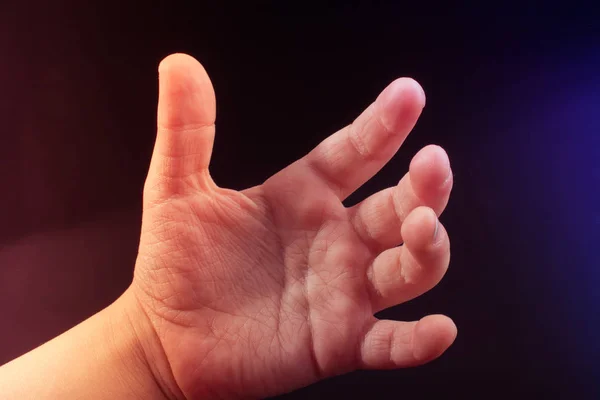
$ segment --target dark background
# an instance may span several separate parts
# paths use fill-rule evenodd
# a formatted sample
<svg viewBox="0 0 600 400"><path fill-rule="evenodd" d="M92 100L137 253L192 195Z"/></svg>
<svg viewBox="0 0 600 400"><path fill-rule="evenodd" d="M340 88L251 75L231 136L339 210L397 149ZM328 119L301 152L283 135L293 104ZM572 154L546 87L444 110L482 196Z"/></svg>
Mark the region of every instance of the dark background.
<svg viewBox="0 0 600 400"><path fill-rule="evenodd" d="M211 170L218 185L238 189L258 184L349 122L392 80L403 75L417 78L427 93L427 107L413 134L388 166L349 200L354 203L372 192L397 183L416 150L429 143L441 144L450 155L455 175L454 194L442 220L451 235L453 258L446 279L428 295L382 313L382 317L414 320L429 312L451 315L460 329L456 342L443 357L422 368L383 372L358 372L326 381L281 398L344 398L352 395L388 399L465 395L472 397L596 398L599 394L600 258L598 243L600 236L600 24L592 9L497 9L424 6L419 14L401 2L314 8L307 5L213 6L200 1L110 6L103 2L0 3L0 106L2 122L0 135L0 364L54 337L112 302L130 284L140 225L142 188L154 140L158 62L171 52L186 52L201 60L214 82L218 103L217 136Z"/></svg>

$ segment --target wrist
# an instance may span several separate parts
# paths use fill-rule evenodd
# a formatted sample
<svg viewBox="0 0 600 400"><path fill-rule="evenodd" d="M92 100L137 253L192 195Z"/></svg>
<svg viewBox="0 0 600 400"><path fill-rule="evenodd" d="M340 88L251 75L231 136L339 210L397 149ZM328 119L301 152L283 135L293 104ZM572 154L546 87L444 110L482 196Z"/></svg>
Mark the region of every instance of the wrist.
<svg viewBox="0 0 600 400"><path fill-rule="evenodd" d="M152 398L173 400L185 398L175 381L168 361L154 327L149 317L129 287L122 296L109 306L110 321L107 325L107 342L112 347L111 351L121 359L130 385L136 393L144 393L143 398Z"/></svg>
<svg viewBox="0 0 600 400"><path fill-rule="evenodd" d="M0 391L2 399L44 399L81 398L99 400L112 399L147 399L151 400L174 399L182 397L174 388L178 388L166 379L169 375L165 373L166 358L157 357L157 347L149 347L151 328L142 311L136 310L133 296L126 292L112 304L68 331L37 348L6 364L0 368Z"/></svg>

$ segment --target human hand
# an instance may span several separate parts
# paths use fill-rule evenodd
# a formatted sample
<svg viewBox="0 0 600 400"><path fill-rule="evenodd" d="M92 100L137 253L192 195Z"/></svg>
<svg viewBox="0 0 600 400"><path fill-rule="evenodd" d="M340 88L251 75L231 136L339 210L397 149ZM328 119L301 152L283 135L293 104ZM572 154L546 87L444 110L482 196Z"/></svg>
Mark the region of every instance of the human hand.
<svg viewBox="0 0 600 400"><path fill-rule="evenodd" d="M448 317L436 315L411 322L376 320L374 313L409 300L431 289L441 279L449 263L449 238L437 217L446 206L452 186L452 174L446 153L437 146L427 146L413 158L409 170L396 187L388 188L347 209L341 202L382 168L396 152L420 116L425 100L421 87L409 78L396 79L353 123L323 141L312 152L267 180L264 184L239 192L218 187L212 180L208 170L215 130L215 99L211 82L201 65L189 56L176 54L161 62L157 139L145 188L142 232L131 292L152 333L140 338L157 380L167 393L192 399L200 398L265 397L289 391L328 377L358 369L383 369L415 366L432 360L444 352L456 338L456 327Z"/></svg>

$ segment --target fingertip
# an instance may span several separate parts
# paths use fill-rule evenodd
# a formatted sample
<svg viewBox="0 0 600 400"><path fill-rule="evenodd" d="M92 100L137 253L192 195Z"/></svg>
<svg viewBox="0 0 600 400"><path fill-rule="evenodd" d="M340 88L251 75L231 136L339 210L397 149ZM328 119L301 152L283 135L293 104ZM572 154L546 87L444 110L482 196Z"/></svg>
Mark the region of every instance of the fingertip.
<svg viewBox="0 0 600 400"><path fill-rule="evenodd" d="M381 122L388 131L393 132L403 131L407 128L411 130L418 118L425 104L425 94L422 88L414 79L403 77L395 80L386 87L377 98L376 103L379 108L380 118Z"/></svg>
<svg viewBox="0 0 600 400"><path fill-rule="evenodd" d="M412 81L411 83L415 88L415 89L419 94L421 107L424 108L426 104L426 95L424 90L422 86L415 80L411 78L407 78Z"/></svg>
<svg viewBox="0 0 600 400"><path fill-rule="evenodd" d="M384 91L388 91L387 95L393 96L398 94L399 92L404 94L406 96L414 96L415 100L417 100L418 105L422 108L425 106L426 100L426 95L422 86L414 79L410 77L402 77L398 78L388 85L388 86Z"/></svg>
<svg viewBox="0 0 600 400"><path fill-rule="evenodd" d="M184 65L193 66L202 65L195 58L190 55L183 53L174 53L165 57L159 62L158 69L159 73L169 70L171 67Z"/></svg>
<svg viewBox="0 0 600 400"><path fill-rule="evenodd" d="M159 65L159 94L158 123L160 127L171 129L186 129L196 126L208 126L214 124L216 116L216 103L214 90L210 79L205 69L196 59L189 55L181 53L175 53L164 58Z"/></svg>
<svg viewBox="0 0 600 400"><path fill-rule="evenodd" d="M400 100L409 99L422 109L425 105L426 97L424 90L418 82L412 78L408 77L402 77L394 80L382 91L378 98L384 104L394 103Z"/></svg>
<svg viewBox="0 0 600 400"><path fill-rule="evenodd" d="M430 315L423 318L416 324L413 334L413 354L416 360L423 363L433 360L443 354L453 343L457 336L457 327L451 319L443 315Z"/></svg>
<svg viewBox="0 0 600 400"><path fill-rule="evenodd" d="M434 196L439 196L441 191L449 191L452 180L452 172L449 158L445 150L441 147L437 145L428 145L417 153L411 161L409 168L409 172L411 179L411 183L418 195L426 198Z"/></svg>
<svg viewBox="0 0 600 400"><path fill-rule="evenodd" d="M401 227L401 234L405 245L413 252L419 252L423 249L427 248L438 239L441 231L441 226L438 220L437 215L432 208L421 206L414 209L406 218Z"/></svg>

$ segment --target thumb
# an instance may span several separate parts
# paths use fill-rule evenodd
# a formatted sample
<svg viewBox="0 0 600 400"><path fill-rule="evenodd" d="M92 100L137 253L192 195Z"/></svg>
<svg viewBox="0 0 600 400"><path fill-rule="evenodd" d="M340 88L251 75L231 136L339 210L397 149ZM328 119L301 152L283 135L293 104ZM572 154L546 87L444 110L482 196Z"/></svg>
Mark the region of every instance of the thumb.
<svg viewBox="0 0 600 400"><path fill-rule="evenodd" d="M174 54L165 58L159 65L159 95L157 117L157 135L144 193L145 201L162 201L174 195L186 194L192 191L206 191L216 187L209 175L208 168L214 140L216 109L216 102L213 86L206 72L200 63L192 57L184 54Z"/></svg>

